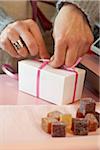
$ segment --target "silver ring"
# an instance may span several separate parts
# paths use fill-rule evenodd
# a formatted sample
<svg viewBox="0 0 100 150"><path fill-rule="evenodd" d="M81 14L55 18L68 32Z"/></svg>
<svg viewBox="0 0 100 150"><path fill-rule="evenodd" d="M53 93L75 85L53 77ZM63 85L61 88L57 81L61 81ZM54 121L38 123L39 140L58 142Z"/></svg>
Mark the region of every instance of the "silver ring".
<svg viewBox="0 0 100 150"><path fill-rule="evenodd" d="M24 45L20 39L18 40L14 43L12 43L16 51L17 50L18 52L19 49L24 47Z"/></svg>

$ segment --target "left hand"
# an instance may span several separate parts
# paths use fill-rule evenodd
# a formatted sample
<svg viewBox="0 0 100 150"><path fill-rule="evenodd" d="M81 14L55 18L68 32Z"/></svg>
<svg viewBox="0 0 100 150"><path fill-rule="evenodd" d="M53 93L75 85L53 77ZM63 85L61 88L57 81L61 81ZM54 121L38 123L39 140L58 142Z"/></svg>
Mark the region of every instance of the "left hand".
<svg viewBox="0 0 100 150"><path fill-rule="evenodd" d="M51 61L50 65L53 67L59 67L64 64L68 67L71 67L76 62L78 58L83 56L86 52L87 53L93 41L93 35L89 25L84 15L81 11L80 9L75 6L71 4L67 5L64 5L61 9L55 20L53 33L53 37L55 42L55 49L54 55L51 59Z"/></svg>

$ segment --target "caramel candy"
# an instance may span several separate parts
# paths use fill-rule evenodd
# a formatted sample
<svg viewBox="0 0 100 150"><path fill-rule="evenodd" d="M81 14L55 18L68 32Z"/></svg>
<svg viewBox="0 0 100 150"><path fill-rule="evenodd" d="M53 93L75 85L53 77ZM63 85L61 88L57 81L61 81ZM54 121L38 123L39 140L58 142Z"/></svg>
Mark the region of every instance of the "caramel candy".
<svg viewBox="0 0 100 150"><path fill-rule="evenodd" d="M100 113L96 112L94 114L96 118L98 121L98 127L100 127Z"/></svg>
<svg viewBox="0 0 100 150"><path fill-rule="evenodd" d="M52 123L51 128L51 136L54 137L65 137L66 135L66 124L63 122L58 122L60 121Z"/></svg>
<svg viewBox="0 0 100 150"><path fill-rule="evenodd" d="M42 118L42 128L45 132L50 134L51 132L51 125L53 122L57 122L58 120L53 118L49 118L45 117L47 118Z"/></svg>
<svg viewBox="0 0 100 150"><path fill-rule="evenodd" d="M60 121L65 123L66 125L66 132L69 132L71 130L72 124L72 115L70 114L63 114L61 115L60 116Z"/></svg>
<svg viewBox="0 0 100 150"><path fill-rule="evenodd" d="M92 98L88 98L86 99L82 99L80 102L80 112L84 115L86 115L88 113L94 113L95 111L96 104L94 100Z"/></svg>
<svg viewBox="0 0 100 150"><path fill-rule="evenodd" d="M60 119L60 115L62 115L62 113L58 111L51 111L53 112L49 112L47 115L47 117L54 118L58 120Z"/></svg>
<svg viewBox="0 0 100 150"><path fill-rule="evenodd" d="M80 108L78 108L76 114L76 118L84 118L85 116L83 115L85 114L81 112Z"/></svg>
<svg viewBox="0 0 100 150"><path fill-rule="evenodd" d="M72 128L74 135L88 135L88 123L86 119L82 118L73 118L72 124Z"/></svg>
<svg viewBox="0 0 100 150"><path fill-rule="evenodd" d="M98 122L95 116L93 115L95 114L92 114L88 113L87 115L86 113L85 119L87 119L88 123L88 130L91 131L96 131L96 130L98 127Z"/></svg>

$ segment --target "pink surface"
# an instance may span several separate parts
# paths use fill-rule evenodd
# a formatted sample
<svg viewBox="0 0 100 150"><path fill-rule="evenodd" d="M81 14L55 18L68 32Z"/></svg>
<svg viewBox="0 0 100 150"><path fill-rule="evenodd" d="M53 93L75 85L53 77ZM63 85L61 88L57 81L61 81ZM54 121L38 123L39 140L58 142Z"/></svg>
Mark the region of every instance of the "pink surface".
<svg viewBox="0 0 100 150"><path fill-rule="evenodd" d="M40 105L36 106L34 106L30 104L50 104L45 101L41 100L29 95L22 92L18 91L18 81L11 78L6 75L0 75L0 104L4 104L0 106L0 150L67 150L65 149L72 150L96 150L100 148L100 141L99 143L100 137L100 127L97 131L97 132L93 133L88 136L80 136L82 137L76 136L72 136L64 138L53 138L49 135L44 132L41 128L41 118L45 116L46 116L47 112L55 110L59 110L59 111L71 113L73 115L75 115L76 109L78 107L79 103L77 103L69 105L62 106L52 105ZM83 97L89 97L89 96L93 97L94 96L89 90L88 92L85 88L83 95ZM99 111L100 113L100 103L97 103L97 111ZM28 104L30 105L25 105Z"/></svg>
<svg viewBox="0 0 100 150"><path fill-rule="evenodd" d="M100 141L99 143L100 137L100 128L98 128L96 132L90 132L88 136L75 136L71 134L66 133L66 137L62 138L53 138L48 134L43 131L41 127L41 118L46 116L48 112L56 110L60 111L63 113L71 113L74 118L77 106L67 105L60 106L54 105L37 105L39 106L31 105L12 105L14 106L9 105L7 106L0 106L0 150L99 150L100 146ZM99 106L96 110L100 112Z"/></svg>
<svg viewBox="0 0 100 150"><path fill-rule="evenodd" d="M0 104L6 105L11 104L11 105L15 104L13 105L29 104L51 104L45 101L32 96L22 92L18 90L18 81L9 77L6 75L0 75Z"/></svg>
<svg viewBox="0 0 100 150"><path fill-rule="evenodd" d="M10 105L8 104L15 105L21 105L25 104L23 105L29 104L27 105L36 104L51 104L45 101L32 96L22 92L18 90L18 81L9 77L6 75L0 75L0 104L5 105ZM91 97L95 99L97 101L99 101L99 98L97 97L87 89L85 88L83 92L82 98L83 97Z"/></svg>

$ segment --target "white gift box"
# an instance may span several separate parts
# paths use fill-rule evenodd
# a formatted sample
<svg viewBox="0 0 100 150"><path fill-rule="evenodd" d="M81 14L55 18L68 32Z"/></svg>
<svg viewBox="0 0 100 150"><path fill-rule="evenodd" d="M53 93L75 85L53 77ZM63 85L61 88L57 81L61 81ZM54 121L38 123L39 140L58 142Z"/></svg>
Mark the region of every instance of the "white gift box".
<svg viewBox="0 0 100 150"><path fill-rule="evenodd" d="M62 69L57 69L53 68L49 65L43 65L45 66L41 69L39 69L43 63L41 62L30 60L23 60L19 62L19 90L25 92L34 96L38 96L38 97L47 101L58 105L71 103L75 101L80 99L82 93L85 75L85 70L77 68L75 68L75 72L69 71ZM78 74L78 76L76 75ZM77 74L76 73L77 71Z"/></svg>

